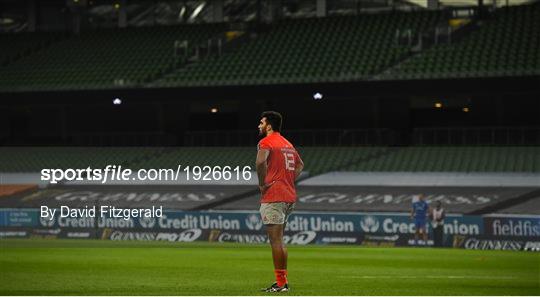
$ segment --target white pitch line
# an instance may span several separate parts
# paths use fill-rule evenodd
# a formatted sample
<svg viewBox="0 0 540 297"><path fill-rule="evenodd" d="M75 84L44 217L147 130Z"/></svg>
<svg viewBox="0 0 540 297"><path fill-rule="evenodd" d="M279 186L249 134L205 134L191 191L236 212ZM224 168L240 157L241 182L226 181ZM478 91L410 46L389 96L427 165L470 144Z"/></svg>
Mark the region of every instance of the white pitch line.
<svg viewBox="0 0 540 297"><path fill-rule="evenodd" d="M508 276L455 276L449 275L451 276L373 276L366 275L362 276L340 276L343 278L347 278L370 279L516 279L516 277Z"/></svg>

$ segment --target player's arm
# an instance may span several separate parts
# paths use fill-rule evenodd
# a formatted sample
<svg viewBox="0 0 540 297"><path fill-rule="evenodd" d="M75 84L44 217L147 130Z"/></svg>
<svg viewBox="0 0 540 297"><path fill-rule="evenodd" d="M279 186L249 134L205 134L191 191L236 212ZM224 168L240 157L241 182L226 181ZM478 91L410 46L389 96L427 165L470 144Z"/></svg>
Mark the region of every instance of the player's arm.
<svg viewBox="0 0 540 297"><path fill-rule="evenodd" d="M269 150L264 149L260 149L257 153L256 162L256 168L258 179L260 189L261 187L261 192L265 193L264 192L263 188L265 188L265 179L267 172L267 159L269 154Z"/></svg>
<svg viewBox="0 0 540 297"><path fill-rule="evenodd" d="M414 217L414 207L411 207L410 218L413 219Z"/></svg>
<svg viewBox="0 0 540 297"><path fill-rule="evenodd" d="M295 170L295 180L299 177L302 171L303 171L304 165L303 161L297 153L297 160Z"/></svg>

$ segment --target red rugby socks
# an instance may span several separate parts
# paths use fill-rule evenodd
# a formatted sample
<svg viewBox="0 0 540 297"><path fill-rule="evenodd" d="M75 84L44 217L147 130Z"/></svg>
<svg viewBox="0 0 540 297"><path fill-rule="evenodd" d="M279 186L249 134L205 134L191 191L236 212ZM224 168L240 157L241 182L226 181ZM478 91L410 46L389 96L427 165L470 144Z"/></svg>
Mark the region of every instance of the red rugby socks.
<svg viewBox="0 0 540 297"><path fill-rule="evenodd" d="M275 269L274 271L276 279L277 284L279 287L283 287L287 282L287 270L285 269Z"/></svg>

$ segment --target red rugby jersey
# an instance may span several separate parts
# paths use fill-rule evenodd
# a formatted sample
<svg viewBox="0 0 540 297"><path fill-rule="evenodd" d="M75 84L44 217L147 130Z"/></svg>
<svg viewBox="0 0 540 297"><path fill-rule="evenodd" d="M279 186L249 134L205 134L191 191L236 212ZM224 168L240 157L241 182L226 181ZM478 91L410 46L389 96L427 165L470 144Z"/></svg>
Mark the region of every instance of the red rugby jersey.
<svg viewBox="0 0 540 297"><path fill-rule="evenodd" d="M269 150L269 154L267 160L267 172L265 180L265 184L269 184L273 183L267 190L261 199L261 203L285 202L290 203L295 202L297 197L294 183L295 181L295 169L300 159L300 157L293 145L278 132L274 132L258 142L258 150Z"/></svg>

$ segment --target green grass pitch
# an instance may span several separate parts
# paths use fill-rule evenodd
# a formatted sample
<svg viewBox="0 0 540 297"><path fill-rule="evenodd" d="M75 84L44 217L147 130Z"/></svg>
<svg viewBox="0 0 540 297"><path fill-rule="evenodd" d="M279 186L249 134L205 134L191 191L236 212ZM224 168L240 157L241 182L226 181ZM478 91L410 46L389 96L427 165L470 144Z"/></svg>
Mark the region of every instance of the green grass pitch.
<svg viewBox="0 0 540 297"><path fill-rule="evenodd" d="M265 245L251 245L204 243L123 242L89 240L40 240L36 239L10 240L2 239L0 243L0 295L266 295L258 290L274 281L270 248ZM453 249L411 248L374 248L343 246L289 246L289 281L292 290L289 295L540 295L540 254L529 252L492 251L476 251Z"/></svg>

